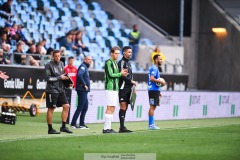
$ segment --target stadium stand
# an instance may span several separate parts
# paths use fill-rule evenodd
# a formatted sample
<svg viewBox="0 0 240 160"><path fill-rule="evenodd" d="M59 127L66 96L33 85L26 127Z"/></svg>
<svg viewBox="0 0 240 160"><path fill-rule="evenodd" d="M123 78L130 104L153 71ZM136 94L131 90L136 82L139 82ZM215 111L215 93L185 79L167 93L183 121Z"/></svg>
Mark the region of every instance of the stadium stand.
<svg viewBox="0 0 240 160"><path fill-rule="evenodd" d="M226 11L230 16L231 17L240 25L240 1L238 0L215 0L216 3L224 9L224 11Z"/></svg>
<svg viewBox="0 0 240 160"><path fill-rule="evenodd" d="M83 43L89 48L89 52L84 53L84 55L91 55L96 60L95 69L102 69L104 62L108 57L110 47L117 45L121 47L128 45L129 41L127 37L131 29L125 27L123 22L118 20L109 12L103 11L98 2L87 2L83 0L37 0L31 0L25 1L17 0L12 2L12 11L14 15L11 20L12 23L15 22L24 26L22 31L27 40L38 42L43 39L47 39L45 47L48 48L60 49L60 46L57 40L57 38L65 36L65 34L71 30L75 30L76 28L83 31L82 39ZM143 38L140 42L141 44L152 45L152 43L149 39ZM81 64L81 57L76 57L76 65ZM2 20L0 22L0 26L4 27L6 22ZM71 51L67 51L68 55L71 56L76 55ZM13 46L10 52L17 48ZM0 0L0 3L4 3L4 0ZM134 66L132 67L135 69L138 67ZM25 47L25 51L29 48Z"/></svg>

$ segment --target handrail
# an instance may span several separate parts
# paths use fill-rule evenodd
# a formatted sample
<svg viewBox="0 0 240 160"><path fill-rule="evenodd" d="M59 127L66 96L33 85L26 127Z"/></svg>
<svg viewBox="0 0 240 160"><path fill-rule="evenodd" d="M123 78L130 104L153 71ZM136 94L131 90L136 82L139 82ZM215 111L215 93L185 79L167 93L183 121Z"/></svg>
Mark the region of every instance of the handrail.
<svg viewBox="0 0 240 160"><path fill-rule="evenodd" d="M14 55L25 55L26 57L26 64L27 66L30 65L29 60L30 60L29 56L39 56L40 58L40 66L44 66L44 61L46 58L50 60L52 59L48 57L51 57L51 55L35 54L26 53L12 52L3 52L3 57L9 57L10 63L11 64L15 64L14 61ZM67 58L67 56L60 56L63 57Z"/></svg>
<svg viewBox="0 0 240 160"><path fill-rule="evenodd" d="M176 42L176 40L167 32L157 25L151 21L146 17L133 8L123 1L121 0L115 0L118 2L129 10L133 13L137 15L136 16L140 18L156 29L158 31L164 35L167 39L178 44L178 42Z"/></svg>

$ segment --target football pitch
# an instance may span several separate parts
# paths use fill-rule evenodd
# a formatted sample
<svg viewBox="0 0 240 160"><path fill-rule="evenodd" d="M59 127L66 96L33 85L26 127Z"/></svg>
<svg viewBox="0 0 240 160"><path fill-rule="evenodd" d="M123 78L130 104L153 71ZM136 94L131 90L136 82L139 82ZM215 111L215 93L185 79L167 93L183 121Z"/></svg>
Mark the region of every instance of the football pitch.
<svg viewBox="0 0 240 160"><path fill-rule="evenodd" d="M30 117L28 113L24 114L20 112L17 116L18 119L16 125L4 124L0 123L0 159L3 160L42 159L46 160L55 159L84 160L84 154L89 153L156 153L156 160L170 160L174 159L195 160L199 159L210 160L229 160L240 159L240 118L201 119L193 120L183 120L157 121L156 124L161 127L161 130L155 131L147 131L147 122L126 122L126 126L135 132L131 133L103 134L102 133L103 124L88 124L90 130L70 129L75 133L71 134L62 133L59 135L47 135L47 126L45 118L46 114L42 112L39 117ZM53 126L58 131L61 125L60 113L54 113ZM118 130L119 127L119 123L112 123L113 129ZM109 160L110 158L105 159Z"/></svg>

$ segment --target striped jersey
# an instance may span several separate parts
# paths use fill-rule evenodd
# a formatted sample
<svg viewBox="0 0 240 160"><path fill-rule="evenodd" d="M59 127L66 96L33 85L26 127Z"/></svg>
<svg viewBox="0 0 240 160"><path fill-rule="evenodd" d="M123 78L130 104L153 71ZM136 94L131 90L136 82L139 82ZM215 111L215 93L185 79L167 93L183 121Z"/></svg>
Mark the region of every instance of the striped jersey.
<svg viewBox="0 0 240 160"><path fill-rule="evenodd" d="M119 80L120 76L121 78L121 73L119 71L118 66L115 60L114 60L110 58L111 59L108 59L105 63L105 90L109 90L118 91L119 89L119 84L118 86Z"/></svg>

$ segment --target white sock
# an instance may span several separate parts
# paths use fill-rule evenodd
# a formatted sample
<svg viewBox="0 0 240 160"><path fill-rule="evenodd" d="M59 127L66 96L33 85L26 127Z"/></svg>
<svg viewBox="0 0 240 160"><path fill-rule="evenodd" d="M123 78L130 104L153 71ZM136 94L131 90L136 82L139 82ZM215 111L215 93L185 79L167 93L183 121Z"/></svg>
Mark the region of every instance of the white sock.
<svg viewBox="0 0 240 160"><path fill-rule="evenodd" d="M105 114L105 121L104 126L104 130L109 129L111 129L111 123L113 115L111 114Z"/></svg>

